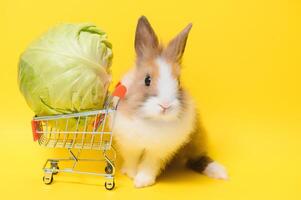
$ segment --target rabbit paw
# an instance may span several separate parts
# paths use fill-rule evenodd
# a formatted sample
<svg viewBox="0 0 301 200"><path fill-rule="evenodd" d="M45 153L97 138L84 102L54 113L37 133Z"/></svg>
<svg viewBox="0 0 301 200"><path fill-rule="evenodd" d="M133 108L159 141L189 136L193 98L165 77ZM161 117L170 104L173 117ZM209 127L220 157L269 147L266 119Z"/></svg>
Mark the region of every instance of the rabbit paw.
<svg viewBox="0 0 301 200"><path fill-rule="evenodd" d="M134 179L134 184L136 188L140 188L152 185L155 183L155 177L145 173L141 172L137 174Z"/></svg>

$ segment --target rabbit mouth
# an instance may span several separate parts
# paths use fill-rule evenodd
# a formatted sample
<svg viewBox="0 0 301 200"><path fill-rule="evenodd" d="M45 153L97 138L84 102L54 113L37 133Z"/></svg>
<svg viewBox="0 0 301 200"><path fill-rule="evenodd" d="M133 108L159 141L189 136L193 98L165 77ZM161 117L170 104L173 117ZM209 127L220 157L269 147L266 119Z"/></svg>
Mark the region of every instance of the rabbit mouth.
<svg viewBox="0 0 301 200"><path fill-rule="evenodd" d="M174 114L169 114L165 112L164 113L162 112L158 117L159 120L166 121L173 121L178 119L178 115Z"/></svg>
<svg viewBox="0 0 301 200"><path fill-rule="evenodd" d="M173 109L172 108L164 109L165 108L161 109L160 113L159 114L159 115L165 117L163 116L174 115L175 115L175 113L173 114Z"/></svg>
<svg viewBox="0 0 301 200"><path fill-rule="evenodd" d="M152 97L139 106L138 111L139 115L144 118L147 119L170 121L178 119L180 114L181 108L180 103L177 98L172 101L167 102L161 101L156 97Z"/></svg>
<svg viewBox="0 0 301 200"><path fill-rule="evenodd" d="M152 120L169 121L173 121L177 119L178 119L179 115L180 112L174 107L166 109L162 109L161 107L154 107L154 108L150 110L146 110L144 106L141 111L141 116L142 114L143 118Z"/></svg>

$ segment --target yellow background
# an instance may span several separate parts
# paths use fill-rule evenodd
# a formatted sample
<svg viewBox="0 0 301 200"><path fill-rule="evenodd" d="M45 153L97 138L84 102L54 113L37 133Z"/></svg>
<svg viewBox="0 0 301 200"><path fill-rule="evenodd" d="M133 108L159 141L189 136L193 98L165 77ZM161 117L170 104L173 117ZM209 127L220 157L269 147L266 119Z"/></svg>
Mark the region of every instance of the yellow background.
<svg viewBox="0 0 301 200"><path fill-rule="evenodd" d="M53 0L49 1L35 0L0 0L0 100L1 106L0 135L0 194L2 199L99 199L103 198L134 199L232 199L301 199L301 140L300 47L300 1L270 0L194 0L174 1L154 0L150 1L140 0L136 1L92 0ZM114 49L113 71L115 84L134 62L134 53L133 44L135 27L138 17L143 14L147 16L161 39L166 42L182 29L189 21L194 24L189 39L184 57L182 76L183 83L195 98L200 110L204 124L209 133L211 155L226 166L230 175L230 181L221 181L213 180L190 171L173 169L161 177L156 185L147 189L136 190L129 179L118 173L116 190L109 192L104 190L102 177L58 175L55 183L49 186L44 185L41 179L43 174L41 168L45 158L54 155L52 149L43 149L32 141L30 122L33 113L27 106L17 87L17 67L18 57L29 43L50 27L60 22L93 22L107 32Z"/></svg>

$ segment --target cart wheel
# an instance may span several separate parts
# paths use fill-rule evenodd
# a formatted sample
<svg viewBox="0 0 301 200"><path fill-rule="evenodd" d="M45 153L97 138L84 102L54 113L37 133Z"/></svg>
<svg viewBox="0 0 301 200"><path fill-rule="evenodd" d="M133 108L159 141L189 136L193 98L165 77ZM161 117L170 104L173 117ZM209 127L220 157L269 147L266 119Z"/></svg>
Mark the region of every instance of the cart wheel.
<svg viewBox="0 0 301 200"><path fill-rule="evenodd" d="M49 177L44 176L43 178L43 182L47 185L51 184L53 181L53 176L52 175Z"/></svg>
<svg viewBox="0 0 301 200"><path fill-rule="evenodd" d="M55 168L55 169L53 173L55 175L59 174L58 173L57 169L58 171L59 169L59 167Z"/></svg>
<svg viewBox="0 0 301 200"><path fill-rule="evenodd" d="M107 164L107 166L105 168L105 172L108 174L112 174L113 172L113 168L111 164Z"/></svg>
<svg viewBox="0 0 301 200"><path fill-rule="evenodd" d="M56 170L59 170L59 167L57 162L52 162L50 163L52 170L53 168L53 174L55 175L59 172Z"/></svg>
<svg viewBox="0 0 301 200"><path fill-rule="evenodd" d="M105 188L108 190L113 190L115 186L115 182L113 181L111 182L105 182Z"/></svg>

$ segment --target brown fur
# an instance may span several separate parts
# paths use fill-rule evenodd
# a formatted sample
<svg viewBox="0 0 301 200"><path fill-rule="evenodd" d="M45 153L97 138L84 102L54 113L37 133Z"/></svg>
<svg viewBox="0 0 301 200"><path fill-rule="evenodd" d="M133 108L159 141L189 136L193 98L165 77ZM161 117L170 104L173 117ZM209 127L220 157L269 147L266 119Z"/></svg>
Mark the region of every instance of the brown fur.
<svg viewBox="0 0 301 200"><path fill-rule="evenodd" d="M164 50L162 54L166 59L172 62L181 63L181 61L185 48L189 32L192 27L192 24L188 24L173 40L170 41L168 45Z"/></svg>
<svg viewBox="0 0 301 200"><path fill-rule="evenodd" d="M161 52L161 48L160 48L158 39L153 29L150 24L146 18L147 17L142 16L139 20L137 26L135 38L135 48L137 56L137 60L138 62L142 59L151 59L158 56Z"/></svg>

